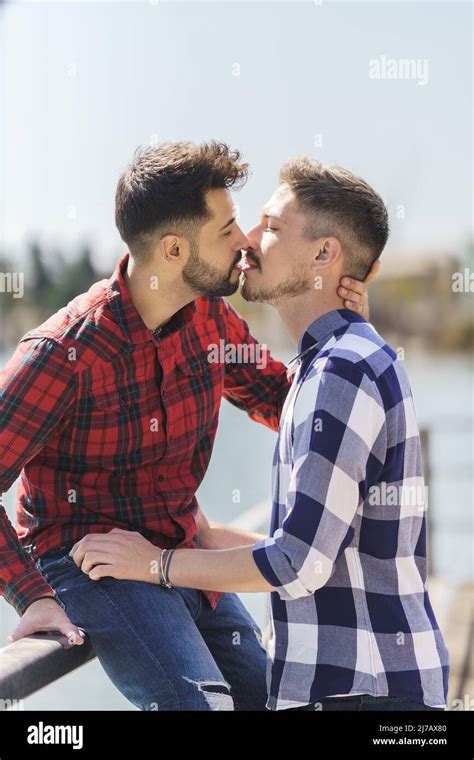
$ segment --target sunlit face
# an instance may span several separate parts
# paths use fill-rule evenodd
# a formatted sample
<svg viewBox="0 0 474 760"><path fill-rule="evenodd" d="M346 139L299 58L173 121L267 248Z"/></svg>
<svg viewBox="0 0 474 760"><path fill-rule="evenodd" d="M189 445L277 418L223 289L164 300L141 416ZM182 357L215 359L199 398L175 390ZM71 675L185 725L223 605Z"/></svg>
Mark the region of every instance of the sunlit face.
<svg viewBox="0 0 474 760"><path fill-rule="evenodd" d="M202 226L197 243L191 243L191 253L182 273L184 282L197 294L203 296L209 295L224 296L230 295L238 289L240 270L236 265L241 259L242 249L248 248L249 242L236 221L230 192L225 189L214 189L207 192L206 197L207 205L211 214L211 219Z"/></svg>
<svg viewBox="0 0 474 760"><path fill-rule="evenodd" d="M244 270L244 279L242 287L242 295L246 300L277 304L281 299L302 294L312 287L314 276L311 267L311 255L314 249L314 243L302 235L307 221L305 216L298 209L296 196L287 184L281 184L273 194L262 211L259 223L249 231L247 237L251 247L245 255L249 267Z"/></svg>

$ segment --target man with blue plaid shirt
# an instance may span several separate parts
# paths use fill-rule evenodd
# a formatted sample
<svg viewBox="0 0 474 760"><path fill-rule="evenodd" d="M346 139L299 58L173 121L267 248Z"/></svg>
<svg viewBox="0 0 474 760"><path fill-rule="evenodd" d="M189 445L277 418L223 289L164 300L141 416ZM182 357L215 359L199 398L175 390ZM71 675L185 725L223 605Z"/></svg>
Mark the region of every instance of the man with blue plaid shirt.
<svg viewBox="0 0 474 760"><path fill-rule="evenodd" d="M268 707L275 710L320 703L323 698L335 695L353 695L346 707L365 704L379 710L378 696L395 696L394 709L406 709L405 700L444 709L448 670L447 652L431 607L426 586L425 502L419 438L410 388L403 364L367 321L347 309L326 312L309 326L300 341L297 372L283 409L278 445L275 454L271 537L256 544L253 555L260 571L277 592L272 594L271 670ZM367 694L376 699L360 699Z"/></svg>
<svg viewBox="0 0 474 760"><path fill-rule="evenodd" d="M177 549L167 561L167 583L178 586L237 592L271 591L271 630L268 647L268 709L273 710L445 710L449 667L448 652L431 606L427 586L425 492L419 436L410 385L402 362L364 317L348 309L335 290L342 275L363 279L385 246L388 235L388 214L381 198L364 180L339 167L326 167L305 157L288 161L280 171L280 185L264 209L259 222L247 235L250 242L242 294L248 300L274 304L299 351L288 371L294 378L282 411L273 467L273 507L270 537L241 533L231 542L217 523L203 522L202 536L206 549ZM157 582L147 573L138 572L136 579ZM156 559L156 546L150 546L146 559ZM95 578L111 573L104 564Z"/></svg>

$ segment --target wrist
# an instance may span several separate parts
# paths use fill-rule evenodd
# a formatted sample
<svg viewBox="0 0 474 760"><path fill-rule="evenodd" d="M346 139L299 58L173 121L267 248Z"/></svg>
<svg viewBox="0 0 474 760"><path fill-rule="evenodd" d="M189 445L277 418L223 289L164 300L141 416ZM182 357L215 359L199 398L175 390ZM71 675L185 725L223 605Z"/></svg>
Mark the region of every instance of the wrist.
<svg viewBox="0 0 474 760"><path fill-rule="evenodd" d="M144 570L144 577L139 579L146 582L159 584L160 580L160 568L162 549L150 543L149 551L147 553L146 564Z"/></svg>
<svg viewBox="0 0 474 760"><path fill-rule="evenodd" d="M54 594L49 594L51 595L46 595L39 597L28 603L22 614L24 615L31 607L31 606L37 602L43 601L50 600L57 604L56 598Z"/></svg>

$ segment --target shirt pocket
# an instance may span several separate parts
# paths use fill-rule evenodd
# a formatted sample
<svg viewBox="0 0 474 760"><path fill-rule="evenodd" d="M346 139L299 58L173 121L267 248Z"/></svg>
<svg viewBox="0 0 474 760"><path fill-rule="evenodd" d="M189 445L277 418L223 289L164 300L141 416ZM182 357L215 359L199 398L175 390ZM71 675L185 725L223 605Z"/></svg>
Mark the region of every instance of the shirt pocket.
<svg viewBox="0 0 474 760"><path fill-rule="evenodd" d="M176 365L179 372L187 376L199 375L203 373L211 373L215 378L220 376L223 378L225 370L225 364L221 362L212 362L208 361L208 353L204 352L186 355L179 359Z"/></svg>
<svg viewBox="0 0 474 760"><path fill-rule="evenodd" d="M127 408L119 391L115 386L95 387L89 392L84 400L81 416L83 421L83 425L87 432L86 458L100 468L109 468L118 463L116 457L121 441L126 443L127 435L126 428Z"/></svg>
<svg viewBox="0 0 474 760"><path fill-rule="evenodd" d="M93 460L99 468L112 469L117 472L130 470L132 461L137 466L154 462L163 455L163 432L161 428L163 421L159 405L156 400L156 383L143 377L133 382L130 386L121 388L114 384L95 386L90 389L84 402L83 413L83 424L87 431L87 457Z"/></svg>

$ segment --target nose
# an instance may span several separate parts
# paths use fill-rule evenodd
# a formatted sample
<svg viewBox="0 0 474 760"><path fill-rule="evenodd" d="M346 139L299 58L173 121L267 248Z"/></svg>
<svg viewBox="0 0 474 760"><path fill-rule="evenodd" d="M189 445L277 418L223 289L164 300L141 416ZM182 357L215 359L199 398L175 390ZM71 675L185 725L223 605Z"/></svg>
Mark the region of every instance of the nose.
<svg viewBox="0 0 474 760"><path fill-rule="evenodd" d="M238 247L242 249L246 249L249 245L249 241L247 237L241 229L239 228L240 233L240 237L238 245Z"/></svg>
<svg viewBox="0 0 474 760"><path fill-rule="evenodd" d="M260 248L262 236L262 229L260 224L255 226L247 233L248 247L257 251L260 251Z"/></svg>

